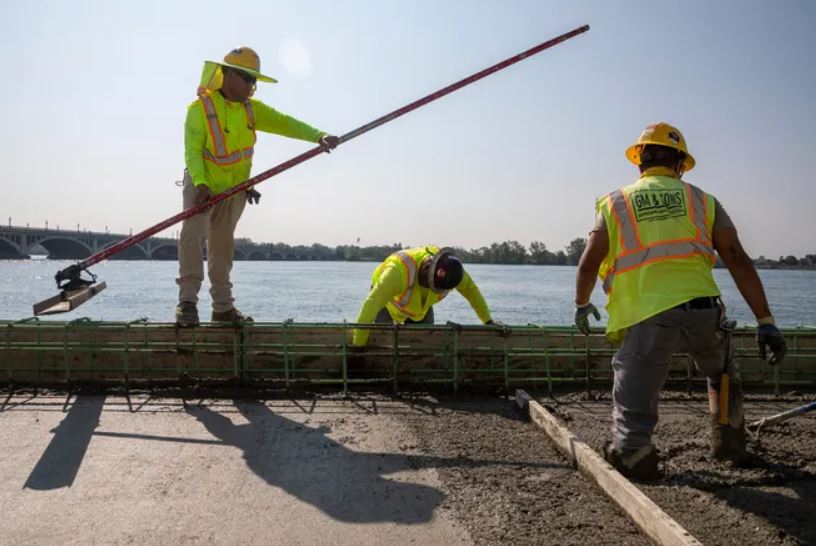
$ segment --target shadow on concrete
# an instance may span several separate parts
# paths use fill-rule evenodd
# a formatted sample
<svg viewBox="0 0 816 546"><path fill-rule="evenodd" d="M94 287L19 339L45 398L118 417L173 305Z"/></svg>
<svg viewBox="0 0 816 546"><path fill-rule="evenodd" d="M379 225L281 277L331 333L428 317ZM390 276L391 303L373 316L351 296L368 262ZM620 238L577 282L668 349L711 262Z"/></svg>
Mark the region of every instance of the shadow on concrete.
<svg viewBox="0 0 816 546"><path fill-rule="evenodd" d="M247 466L270 485L281 488L290 494L316 507L329 516L340 521L359 523L392 522L403 524L427 523L446 496L439 489L425 485L389 479L383 476L402 471L433 467L468 466L515 464L504 461L484 461L465 458L445 458L429 456L358 452L328 437L326 427L313 428L281 416L260 402L236 401L235 405L249 423L236 425L226 416L203 406L187 406L186 411L200 421L211 434L226 444L241 449ZM532 466L563 468L567 465L542 464Z"/></svg>
<svg viewBox="0 0 816 546"><path fill-rule="evenodd" d="M802 544L816 544L816 521L812 516L816 511L816 474L802 469L777 462L766 461L758 456L753 459L752 470L761 474L743 478L735 478L733 472L721 472L714 470L681 473L676 477L686 485L712 494L736 509L754 514L764 519L779 530L780 539L791 538Z"/></svg>
<svg viewBox="0 0 816 546"><path fill-rule="evenodd" d="M86 452L94 431L98 425L105 402L105 396L85 395L79 394L73 403L66 407L67 414L57 427L52 430L54 436L24 484L24 488L39 490L49 490L72 486Z"/></svg>

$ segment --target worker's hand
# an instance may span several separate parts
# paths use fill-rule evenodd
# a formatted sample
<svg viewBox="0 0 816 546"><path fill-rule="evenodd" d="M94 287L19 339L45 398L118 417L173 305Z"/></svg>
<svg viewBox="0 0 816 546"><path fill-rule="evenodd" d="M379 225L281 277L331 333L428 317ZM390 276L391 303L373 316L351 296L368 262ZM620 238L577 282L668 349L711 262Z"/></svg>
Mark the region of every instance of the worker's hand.
<svg viewBox="0 0 816 546"><path fill-rule="evenodd" d="M247 202L250 204L258 204L261 197L261 193L254 189L250 189L246 191Z"/></svg>
<svg viewBox="0 0 816 546"><path fill-rule="evenodd" d="M756 337L759 348L759 355L763 360L767 358L766 345L770 347L772 354L768 361L770 365L776 365L782 361L786 353L786 343L782 334L778 328L772 324L763 324L757 327Z"/></svg>
<svg viewBox="0 0 816 546"><path fill-rule="evenodd" d="M196 190L195 203L197 206L205 203L210 200L213 196L211 191L209 187L205 184L201 184L196 186Z"/></svg>
<svg viewBox="0 0 816 546"><path fill-rule="evenodd" d="M323 135L319 140L319 144L325 153L329 153L338 146L340 141L339 137L332 135Z"/></svg>
<svg viewBox="0 0 816 546"><path fill-rule="evenodd" d="M500 327L504 328L502 327L506 326L501 322L496 320L490 319L483 324L488 325L492 325Z"/></svg>
<svg viewBox="0 0 816 546"><path fill-rule="evenodd" d="M593 315L598 322L601 318L598 310L591 302L581 306L576 306L574 321L575 325L584 335L590 335L589 314Z"/></svg>

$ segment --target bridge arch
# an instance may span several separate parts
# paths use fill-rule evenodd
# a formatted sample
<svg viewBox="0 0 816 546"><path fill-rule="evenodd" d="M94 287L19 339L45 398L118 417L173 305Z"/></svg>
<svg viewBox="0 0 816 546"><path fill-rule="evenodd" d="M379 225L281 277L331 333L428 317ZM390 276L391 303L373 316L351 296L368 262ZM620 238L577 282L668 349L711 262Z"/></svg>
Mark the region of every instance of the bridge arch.
<svg viewBox="0 0 816 546"><path fill-rule="evenodd" d="M139 245L134 245L132 246L120 251L110 257L113 260L145 260L150 258L145 250Z"/></svg>
<svg viewBox="0 0 816 546"><path fill-rule="evenodd" d="M11 242L7 240L0 238L0 259L18 259L28 257L23 254L18 246Z"/></svg>
<svg viewBox="0 0 816 546"><path fill-rule="evenodd" d="M178 247L174 244L165 244L155 247L152 251L150 258L156 260L178 260Z"/></svg>
<svg viewBox="0 0 816 546"><path fill-rule="evenodd" d="M58 237L39 239L37 242L48 251L48 259L61 260L79 260L89 257L93 252L91 248L83 242L77 239Z"/></svg>

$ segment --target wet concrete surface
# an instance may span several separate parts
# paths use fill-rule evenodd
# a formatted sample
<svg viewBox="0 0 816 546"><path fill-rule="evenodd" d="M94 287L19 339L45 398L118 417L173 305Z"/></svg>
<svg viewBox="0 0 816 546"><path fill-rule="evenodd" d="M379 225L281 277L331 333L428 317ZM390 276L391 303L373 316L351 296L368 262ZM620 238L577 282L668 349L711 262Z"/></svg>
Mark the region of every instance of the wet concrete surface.
<svg viewBox="0 0 816 546"><path fill-rule="evenodd" d="M4 516L0 544L242 543L251 544L649 544L632 522L588 479L571 467L555 450L544 433L524 418L507 397L355 394L348 398L327 395L271 400L196 399L147 395L118 396L14 393L0 397L0 512ZM815 544L816 444L814 417L801 418L765 431L751 448L756 456L753 468L732 469L708 458L706 399L680 393L664 399L656 440L667 476L656 484L638 486L670 515L706 544ZM566 394L539 400L554 410L574 432L597 450L607 435L611 408L606 392ZM783 399L753 398L745 405L749 421L801 404L807 397L793 395Z"/></svg>
<svg viewBox="0 0 816 546"><path fill-rule="evenodd" d="M702 393L664 392L659 406L660 418L653 441L660 451L664 478L657 483L637 485L656 503L704 544L816 544L816 415L801 416L763 430L749 444L751 459L747 468L737 468L709 457L709 425L706 399ZM611 402L608 392L592 392L538 399L556 413L577 436L599 451L608 434L611 423ZM814 394L791 393L784 396L746 395L745 420L749 422L800 406L814 399Z"/></svg>

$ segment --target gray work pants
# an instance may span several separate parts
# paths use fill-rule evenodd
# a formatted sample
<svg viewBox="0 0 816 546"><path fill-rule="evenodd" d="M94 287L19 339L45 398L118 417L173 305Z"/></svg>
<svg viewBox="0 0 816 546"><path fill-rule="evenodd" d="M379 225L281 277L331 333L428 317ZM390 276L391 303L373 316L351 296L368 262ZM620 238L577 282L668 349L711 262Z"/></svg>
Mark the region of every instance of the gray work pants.
<svg viewBox="0 0 816 546"><path fill-rule="evenodd" d="M246 204L246 195L242 192L217 204L205 212L186 219L183 223L178 244L179 276L176 280L179 287L179 302L197 303L199 290L204 278L202 253L204 242L207 241L207 265L213 311L218 312L228 311L233 308L232 285L230 281L230 273L233 265L234 247L234 231ZM195 205L196 189L185 169L183 184L183 206L185 210Z"/></svg>
<svg viewBox="0 0 816 546"><path fill-rule="evenodd" d="M434 314L432 306L420 321L415 321L411 319L406 319L405 324L434 324ZM375 319L375 323L393 324L394 322L387 309L384 306L378 313Z"/></svg>
<svg viewBox="0 0 816 546"><path fill-rule="evenodd" d="M721 308L692 310L674 308L661 313L629 328L620 349L611 360L614 372L612 442L615 450L635 449L651 444L651 437L658 420L658 395L666 380L671 356L677 352L686 352L690 354L700 372L708 378L710 413L718 413L716 405L722 373L724 369L726 345L725 334L719 327ZM731 427L741 427L743 423L740 375L732 350L727 361L732 397L736 398L729 404Z"/></svg>

